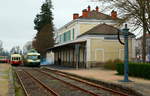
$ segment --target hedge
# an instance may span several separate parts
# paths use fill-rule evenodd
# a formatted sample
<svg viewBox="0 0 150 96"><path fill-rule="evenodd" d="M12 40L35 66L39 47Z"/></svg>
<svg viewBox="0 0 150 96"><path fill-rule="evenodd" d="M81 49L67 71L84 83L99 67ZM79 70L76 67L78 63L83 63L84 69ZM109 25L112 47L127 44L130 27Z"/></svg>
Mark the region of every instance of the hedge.
<svg viewBox="0 0 150 96"><path fill-rule="evenodd" d="M104 63L104 68L107 69L112 70L116 70L116 63L120 63L124 62L118 59L114 59L116 60L109 60Z"/></svg>
<svg viewBox="0 0 150 96"><path fill-rule="evenodd" d="M132 63L130 62L128 66L129 68L129 70L128 75L131 76L140 77L150 79L150 63ZM123 75L124 73L124 64L122 63L117 63L116 65L116 69L118 73L118 74Z"/></svg>

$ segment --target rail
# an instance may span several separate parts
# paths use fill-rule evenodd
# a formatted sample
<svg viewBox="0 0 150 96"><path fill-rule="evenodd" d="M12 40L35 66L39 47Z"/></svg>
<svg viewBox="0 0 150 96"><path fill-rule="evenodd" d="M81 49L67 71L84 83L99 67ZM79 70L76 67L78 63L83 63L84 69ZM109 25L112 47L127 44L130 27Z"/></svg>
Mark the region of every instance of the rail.
<svg viewBox="0 0 150 96"><path fill-rule="evenodd" d="M22 71L21 69L22 72L30 77L31 77L31 79L35 81L46 90L52 94L54 96L61 96L53 90L50 88L46 86L48 85L46 85L39 80L28 72L23 69ZM31 96L27 90L24 84L23 83L22 78L21 80L20 76L18 72L20 71L16 71L17 76L24 90L26 96Z"/></svg>
<svg viewBox="0 0 150 96"><path fill-rule="evenodd" d="M81 82L85 84L87 84L94 87L108 91L112 93L117 94L123 96L130 96L128 94L118 91L110 89L111 88L108 88L95 84L94 83L83 80L73 77L71 77L67 74L65 74L65 73L54 69L46 68L44 68L54 72L55 74L68 78L76 81Z"/></svg>

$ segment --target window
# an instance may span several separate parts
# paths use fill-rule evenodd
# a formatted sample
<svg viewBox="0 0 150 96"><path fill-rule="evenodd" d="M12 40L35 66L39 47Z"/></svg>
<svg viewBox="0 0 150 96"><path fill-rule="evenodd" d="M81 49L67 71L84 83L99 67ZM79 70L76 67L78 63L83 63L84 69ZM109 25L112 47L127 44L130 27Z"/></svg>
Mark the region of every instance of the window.
<svg viewBox="0 0 150 96"><path fill-rule="evenodd" d="M34 60L40 59L40 56L34 55L30 55L26 58Z"/></svg>
<svg viewBox="0 0 150 96"><path fill-rule="evenodd" d="M71 33L72 32L68 31L64 33L64 37L63 40L65 42L70 40L71 38Z"/></svg>
<svg viewBox="0 0 150 96"><path fill-rule="evenodd" d="M12 57L12 60L20 60L20 57Z"/></svg>
<svg viewBox="0 0 150 96"><path fill-rule="evenodd" d="M67 33L67 41L71 39L71 32L69 30Z"/></svg>
<svg viewBox="0 0 150 96"><path fill-rule="evenodd" d="M59 35L58 39L58 43L61 43L61 35Z"/></svg>
<svg viewBox="0 0 150 96"><path fill-rule="evenodd" d="M64 35L64 41L63 39L64 42L67 41L67 32L65 32Z"/></svg>
<svg viewBox="0 0 150 96"><path fill-rule="evenodd" d="M71 40L71 31L70 30L60 35L59 36L59 43L61 43Z"/></svg>
<svg viewBox="0 0 150 96"><path fill-rule="evenodd" d="M75 31L73 27L72 32L72 40L74 40L74 33Z"/></svg>
<svg viewBox="0 0 150 96"><path fill-rule="evenodd" d="M65 36L61 35L60 36L60 41L61 43L65 40L64 39L63 37Z"/></svg>

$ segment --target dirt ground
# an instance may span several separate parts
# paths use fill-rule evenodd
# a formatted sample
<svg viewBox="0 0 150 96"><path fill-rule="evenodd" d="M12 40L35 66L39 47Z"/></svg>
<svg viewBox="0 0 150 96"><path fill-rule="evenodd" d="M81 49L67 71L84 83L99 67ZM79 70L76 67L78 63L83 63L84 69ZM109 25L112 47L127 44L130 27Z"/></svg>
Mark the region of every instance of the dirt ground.
<svg viewBox="0 0 150 96"><path fill-rule="evenodd" d="M0 96L8 96L9 82L9 74L10 66L11 65L7 64L2 63L4 64L0 63Z"/></svg>

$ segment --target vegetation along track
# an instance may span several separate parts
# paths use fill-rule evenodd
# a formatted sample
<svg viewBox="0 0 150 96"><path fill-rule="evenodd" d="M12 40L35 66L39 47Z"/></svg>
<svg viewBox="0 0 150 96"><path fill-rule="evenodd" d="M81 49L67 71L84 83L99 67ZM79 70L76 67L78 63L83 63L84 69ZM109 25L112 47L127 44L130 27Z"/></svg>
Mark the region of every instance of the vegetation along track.
<svg viewBox="0 0 150 96"><path fill-rule="evenodd" d="M39 80L37 79L33 76L27 72L23 70L16 70L16 73L19 80L25 92L26 96L59 96L59 95L49 88Z"/></svg>
<svg viewBox="0 0 150 96"><path fill-rule="evenodd" d="M42 71L40 72L43 72L47 74L49 74L55 77L56 78L58 78L67 82L75 85L81 88L84 88L85 90L89 90L89 91L99 95L100 96L130 96L127 94L119 91L113 90L112 89L101 86L94 83L89 82L78 78L73 77L60 71L54 69L46 68L42 68Z"/></svg>

